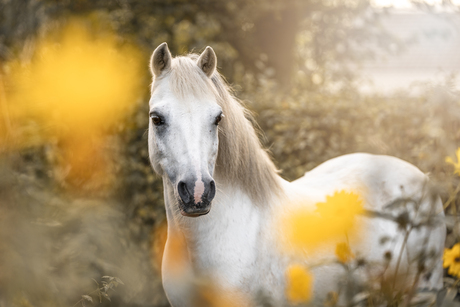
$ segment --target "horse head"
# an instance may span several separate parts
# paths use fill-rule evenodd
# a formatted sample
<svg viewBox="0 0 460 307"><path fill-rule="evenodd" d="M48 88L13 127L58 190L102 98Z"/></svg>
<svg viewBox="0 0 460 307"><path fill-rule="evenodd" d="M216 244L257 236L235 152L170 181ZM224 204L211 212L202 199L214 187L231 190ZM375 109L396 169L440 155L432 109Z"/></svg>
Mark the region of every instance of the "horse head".
<svg viewBox="0 0 460 307"><path fill-rule="evenodd" d="M212 201L216 192L216 187L213 176L218 150L218 124L223 119L222 109L217 102L217 97L211 79L216 70L216 56L212 48L207 47L200 56L177 57L173 59L166 43L163 43L154 50L150 62L150 68L154 79L149 107L149 124L148 133L150 161L155 171L159 174L173 187L175 199L180 212L184 216L195 217L206 214L210 211Z"/></svg>

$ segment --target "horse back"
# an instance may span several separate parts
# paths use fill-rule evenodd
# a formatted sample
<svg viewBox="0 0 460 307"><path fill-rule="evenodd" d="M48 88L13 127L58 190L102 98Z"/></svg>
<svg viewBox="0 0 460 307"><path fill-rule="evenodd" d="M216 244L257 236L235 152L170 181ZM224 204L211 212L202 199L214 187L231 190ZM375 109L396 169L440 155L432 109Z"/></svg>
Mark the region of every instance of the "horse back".
<svg viewBox="0 0 460 307"><path fill-rule="evenodd" d="M324 201L325 196L341 190L352 191L362 195L365 200L365 208L372 210L384 210L384 207L396 199L401 198L411 198L420 199L424 191L428 189L428 176L421 172L418 168L411 164L395 157L362 153L356 153L341 156L327 161L308 172L302 177L292 182L292 185L304 196L310 198L313 202Z"/></svg>

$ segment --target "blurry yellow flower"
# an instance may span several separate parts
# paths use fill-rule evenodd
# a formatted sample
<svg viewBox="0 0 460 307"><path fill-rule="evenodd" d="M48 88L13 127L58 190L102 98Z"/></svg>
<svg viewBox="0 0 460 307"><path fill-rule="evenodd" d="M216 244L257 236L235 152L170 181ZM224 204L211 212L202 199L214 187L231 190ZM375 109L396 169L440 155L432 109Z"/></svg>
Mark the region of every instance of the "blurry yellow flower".
<svg viewBox="0 0 460 307"><path fill-rule="evenodd" d="M443 257L443 267L445 268L449 268L448 273L453 276L460 277L460 243L456 243L452 248L453 249L445 249Z"/></svg>
<svg viewBox="0 0 460 307"><path fill-rule="evenodd" d="M163 221L151 231L151 258L153 266L160 272L161 271L163 254L164 254L165 247L168 234L167 229L167 225L166 221Z"/></svg>
<svg viewBox="0 0 460 307"><path fill-rule="evenodd" d="M326 202L316 204L316 212L305 206L300 206L281 217L281 221L280 230L283 237L282 241L287 249L292 249L296 252L302 252L308 249L314 249L321 245L341 238L346 234L350 237L357 233L357 223L355 217L364 211L362 201L358 194L351 192L342 191L334 193L332 196L326 196Z"/></svg>
<svg viewBox="0 0 460 307"><path fill-rule="evenodd" d="M195 287L191 304L194 307L235 307L233 306L245 307L252 306L245 294L235 290L226 288L225 290L218 287L213 279L209 278L198 280L195 281Z"/></svg>
<svg viewBox="0 0 460 307"><path fill-rule="evenodd" d="M454 174L458 174L460 177L460 147L459 147L456 152L457 163L455 163L451 157L446 157L445 162L446 162L453 165L454 167Z"/></svg>
<svg viewBox="0 0 460 307"><path fill-rule="evenodd" d="M11 83L15 89L10 108L13 115L27 121L31 117L40 119L54 133L67 135L100 132L100 130L111 126L120 120L139 97L142 84L140 54L135 48L126 44L122 46L117 44L117 38L114 34L107 31L92 32L85 21L80 19L72 19L66 26L38 41L33 59L30 63L12 63Z"/></svg>
<svg viewBox="0 0 460 307"><path fill-rule="evenodd" d="M336 244L336 248L335 253L340 262L345 263L349 261L354 258L354 255L351 250L348 244L344 242Z"/></svg>
<svg viewBox="0 0 460 307"><path fill-rule="evenodd" d="M354 221L355 216L364 212L362 201L357 193L343 191L336 192L331 196L326 196L326 202L316 204L317 208L317 212L324 218L329 220L329 222L334 223L335 227L347 230L352 228Z"/></svg>
<svg viewBox="0 0 460 307"><path fill-rule="evenodd" d="M6 144L11 148L35 145L45 142L56 144L57 151L58 169L62 169L64 180L73 187L92 186L98 190L102 185L111 186L105 182L110 176L107 156L110 152L104 137L109 129L119 126L122 119L133 106L142 93L143 72L141 53L127 43L121 44L116 35L106 30L93 20L71 19L68 23L38 40L35 45L33 57L27 61L16 60L8 64L9 72L7 79L8 88L7 97L0 97L1 101L7 101L11 124L18 137L10 138L12 144Z"/></svg>
<svg viewBox="0 0 460 307"><path fill-rule="evenodd" d="M189 260L189 256L187 247L185 239L182 233L173 231L167 234L167 239L168 249L167 251L163 250L162 252L162 256L165 255L165 251L167 253L166 256L169 261L174 264L170 272L171 274L178 275L183 275L188 266Z"/></svg>
<svg viewBox="0 0 460 307"><path fill-rule="evenodd" d="M299 265L292 265L287 268L286 274L286 295L288 299L291 303L297 304L307 302L311 300L312 296L313 277L309 271L303 266Z"/></svg>

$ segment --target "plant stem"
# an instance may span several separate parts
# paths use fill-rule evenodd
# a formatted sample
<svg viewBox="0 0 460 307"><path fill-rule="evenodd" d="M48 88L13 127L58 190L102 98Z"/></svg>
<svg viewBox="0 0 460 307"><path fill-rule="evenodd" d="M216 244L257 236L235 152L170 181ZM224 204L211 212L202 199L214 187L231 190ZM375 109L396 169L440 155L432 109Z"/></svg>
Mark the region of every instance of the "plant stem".
<svg viewBox="0 0 460 307"><path fill-rule="evenodd" d="M410 227L406 232L401 248L397 262L394 274L393 286L393 290L394 290L396 285L397 275L402 258L403 251L406 245L409 235L413 228L413 226L410 226Z"/></svg>

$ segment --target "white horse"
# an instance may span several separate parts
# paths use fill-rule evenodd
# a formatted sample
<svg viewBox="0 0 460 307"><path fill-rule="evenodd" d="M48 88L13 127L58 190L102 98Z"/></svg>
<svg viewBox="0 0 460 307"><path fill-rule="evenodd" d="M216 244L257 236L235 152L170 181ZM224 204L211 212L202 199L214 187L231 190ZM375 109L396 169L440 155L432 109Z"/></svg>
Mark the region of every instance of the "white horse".
<svg viewBox="0 0 460 307"><path fill-rule="evenodd" d="M244 299L234 305L254 305L257 294L262 292L276 306L287 305L285 272L291 258L276 247L277 233L273 225L277 215L304 200L305 205L324 201L326 195L332 195L334 191L364 189L366 193L364 198L365 208L394 216L398 212L385 205L397 199L409 197L420 200L421 206L427 210L434 206L424 191L428 177L412 165L393 157L358 153L339 157L324 163L292 183L282 179L267 154L261 147L257 136L242 106L229 92L229 88L216 70L216 56L212 48L207 47L202 54L172 57L166 43L162 43L152 54L150 66L154 79L151 89L149 135L149 156L154 169L163 179L165 204L168 224L168 236L163 257L162 276L164 289L172 306L193 306L197 290L195 278L205 276L223 293L232 293ZM403 235L394 221L380 217L374 218L363 216L365 237L360 244L352 246L353 252L369 261L382 262L384 253L390 250L393 254L391 262L394 267L403 243ZM422 246L436 255L426 262L424 278L418 278L418 288L442 289L442 264L440 256L444 248L445 226L441 226L420 227L409 235L401 266L408 263L406 258L421 252ZM313 297L318 301L324 298L329 291L337 291L340 278L344 273L343 266L332 263L311 269L314 275ZM180 238L186 249L182 256L178 256L177 243L174 238ZM443 217L442 202L437 198L434 202L435 211Z"/></svg>

